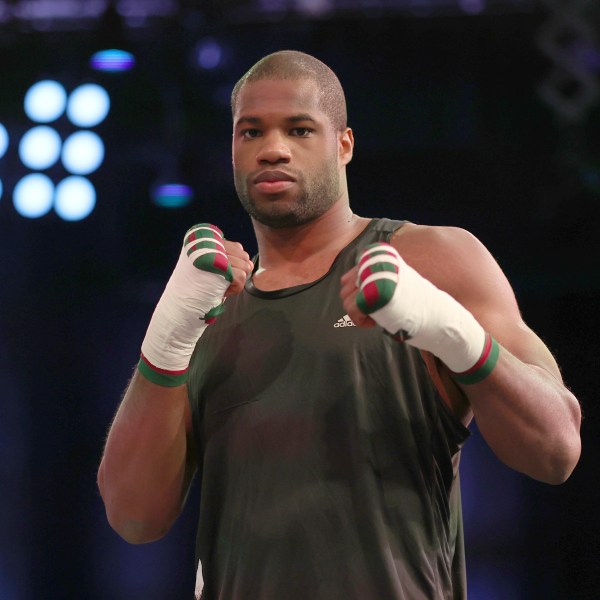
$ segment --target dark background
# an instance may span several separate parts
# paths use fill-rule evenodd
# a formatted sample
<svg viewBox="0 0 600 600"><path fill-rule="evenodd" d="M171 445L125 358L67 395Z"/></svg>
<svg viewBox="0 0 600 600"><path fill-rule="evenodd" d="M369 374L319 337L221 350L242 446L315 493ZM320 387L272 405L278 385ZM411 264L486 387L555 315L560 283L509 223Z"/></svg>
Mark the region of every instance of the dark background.
<svg viewBox="0 0 600 600"><path fill-rule="evenodd" d="M598 598L600 537L596 384L599 351L600 245L598 241L600 188L599 107L595 94L570 116L544 100L539 90L561 62L541 50L538 37L553 17L548 7L527 4L528 10L490 10L474 16L456 11L345 10L314 18L292 11L227 19L226 2L203 12L183 5L177 15L129 29L109 11L95 26L54 28L0 21L0 120L17 138L30 126L22 110L23 93L39 78L58 79L69 89L90 80L107 87L113 103L108 119L97 128L107 147L106 161L92 177L99 200L90 218L70 224L53 213L35 220L18 216L9 197L12 185L24 173L13 144L0 162L4 193L0 201L0 458L2 494L0 517L0 598L192 598L194 576L193 549L198 492L195 487L179 522L163 540L146 546L129 546L108 526L94 480L106 432L137 358L148 320L176 259L182 234L193 222L212 221L253 253L256 249L249 221L238 204L231 177L229 91L241 74L267 52L290 47L317 55L336 71L346 89L350 123L356 136L356 153L349 170L351 202L356 213L468 228L487 245L512 282L525 319L555 353L565 380L584 406L582 459L568 483L555 487L537 483L503 466L485 446L475 428L464 452L462 476L470 598L477 600L573 600ZM595 83L600 65L595 44L597 19L589 10L583 42L572 27L560 39L563 61ZM153 205L149 191L158 179L176 176L190 184L196 192L191 206L173 211ZM135 70L120 74L96 73L87 66L91 53L107 47L128 49L138 57ZM202 70L194 59L198 43L211 37L224 48L224 60L218 69ZM577 104L580 90L571 80L556 90L568 102ZM54 126L67 135L70 125L61 119ZM58 166L49 174L63 177Z"/></svg>

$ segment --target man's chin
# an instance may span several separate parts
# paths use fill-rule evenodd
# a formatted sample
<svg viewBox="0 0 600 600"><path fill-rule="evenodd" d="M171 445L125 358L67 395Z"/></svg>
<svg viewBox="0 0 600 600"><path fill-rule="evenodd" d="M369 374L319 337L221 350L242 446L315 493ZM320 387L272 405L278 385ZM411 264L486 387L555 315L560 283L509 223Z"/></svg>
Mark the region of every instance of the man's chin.
<svg viewBox="0 0 600 600"><path fill-rule="evenodd" d="M310 218L303 218L294 213L265 214L261 212L253 211L250 215L253 219L265 226L275 229L280 229L293 227L301 225L310 221Z"/></svg>
<svg viewBox="0 0 600 600"><path fill-rule="evenodd" d="M331 197L329 202L312 203L308 198L299 197L289 198L284 196L280 198L274 198L270 201L266 202L262 199L251 198L247 197L240 197L241 203L248 214L257 222L267 227L278 229L297 227L311 222L317 219L328 210L337 201L337 197ZM326 198L330 197L323 194Z"/></svg>
<svg viewBox="0 0 600 600"><path fill-rule="evenodd" d="M293 227L304 223L310 220L310 218L305 218L287 202L278 202L276 201L258 206L256 201L242 201L242 204L247 213L252 217L252 219L265 226L276 229Z"/></svg>

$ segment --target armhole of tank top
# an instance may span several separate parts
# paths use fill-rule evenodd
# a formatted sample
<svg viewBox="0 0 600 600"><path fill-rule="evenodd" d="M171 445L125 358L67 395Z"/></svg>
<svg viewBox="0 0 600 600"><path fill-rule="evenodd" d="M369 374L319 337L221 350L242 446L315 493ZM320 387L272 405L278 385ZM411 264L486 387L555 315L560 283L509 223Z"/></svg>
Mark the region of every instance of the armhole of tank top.
<svg viewBox="0 0 600 600"><path fill-rule="evenodd" d="M446 409L459 425L466 428L471 419L472 413L468 407L468 402L461 390L447 378L445 382L440 371L440 365L438 359L431 353L424 351L420 351L428 372L439 395L444 404Z"/></svg>
<svg viewBox="0 0 600 600"><path fill-rule="evenodd" d="M394 220L390 220L390 223L393 227L387 231L387 235L385 239L386 242L391 243L391 239L410 221L402 220L398 221Z"/></svg>

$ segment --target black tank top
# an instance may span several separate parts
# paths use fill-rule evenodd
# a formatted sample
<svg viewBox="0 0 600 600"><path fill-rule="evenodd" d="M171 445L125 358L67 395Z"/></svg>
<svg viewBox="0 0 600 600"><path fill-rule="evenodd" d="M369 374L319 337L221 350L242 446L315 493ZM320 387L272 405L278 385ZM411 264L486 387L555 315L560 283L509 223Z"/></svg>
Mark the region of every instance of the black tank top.
<svg viewBox="0 0 600 600"><path fill-rule="evenodd" d="M353 266L362 249L376 241L387 241L402 222L376 219L338 255L328 273L314 283L271 292L260 292L249 280L243 293L226 301L226 311L201 337L191 362L189 385L200 485L200 508L195 560L201 560L205 585L204 600L412 600L455 599L466 598L462 522L458 468L460 448L469 433L440 399L419 351L385 336L380 328L357 328L345 313L339 295L339 277Z"/></svg>

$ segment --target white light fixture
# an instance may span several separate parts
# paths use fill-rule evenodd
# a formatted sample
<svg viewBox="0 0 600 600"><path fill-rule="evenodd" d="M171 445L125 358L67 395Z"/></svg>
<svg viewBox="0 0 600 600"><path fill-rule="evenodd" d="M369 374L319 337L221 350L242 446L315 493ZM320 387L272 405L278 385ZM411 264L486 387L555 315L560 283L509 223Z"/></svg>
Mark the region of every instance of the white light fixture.
<svg viewBox="0 0 600 600"><path fill-rule="evenodd" d="M67 104L67 115L70 121L75 125L81 127L94 127L103 121L109 112L110 106L110 99L108 94L105 89L96 84L85 84L78 87L70 94Z"/></svg>
<svg viewBox="0 0 600 600"><path fill-rule="evenodd" d="M0 123L0 159L4 155L8 147L9 143L9 136L7 131L5 127Z"/></svg>
<svg viewBox="0 0 600 600"><path fill-rule="evenodd" d="M52 127L41 125L33 128L24 134L19 144L19 156L24 165L32 169L39 170L47 169L56 163L60 155L61 149L61 139L59 135Z"/></svg>
<svg viewBox="0 0 600 600"><path fill-rule="evenodd" d="M42 80L33 85L26 93L24 101L24 108L25 112L30 119L36 122L45 123L51 122L57 119L64 113L66 106L66 92L63 86L58 82L51 80Z"/></svg>
<svg viewBox="0 0 600 600"><path fill-rule="evenodd" d="M104 158L105 151L103 142L99 136L93 132L89 131L78 131L67 138L64 143L62 151L62 162L66 169L71 173L79 175L86 175L96 170L101 164Z"/></svg>
<svg viewBox="0 0 600 600"><path fill-rule="evenodd" d="M37 173L32 173L22 178L16 185L13 192L13 203L18 213L23 216L29 218L37 218L42 216L49 212L52 206L54 191L54 185L50 179L45 175Z"/></svg>
<svg viewBox="0 0 600 600"><path fill-rule="evenodd" d="M83 177L71 176L61 181L56 188L55 202L54 207L56 212L63 220L70 221L78 221L87 217L94 209L96 202L96 192L94 187L90 181Z"/></svg>

